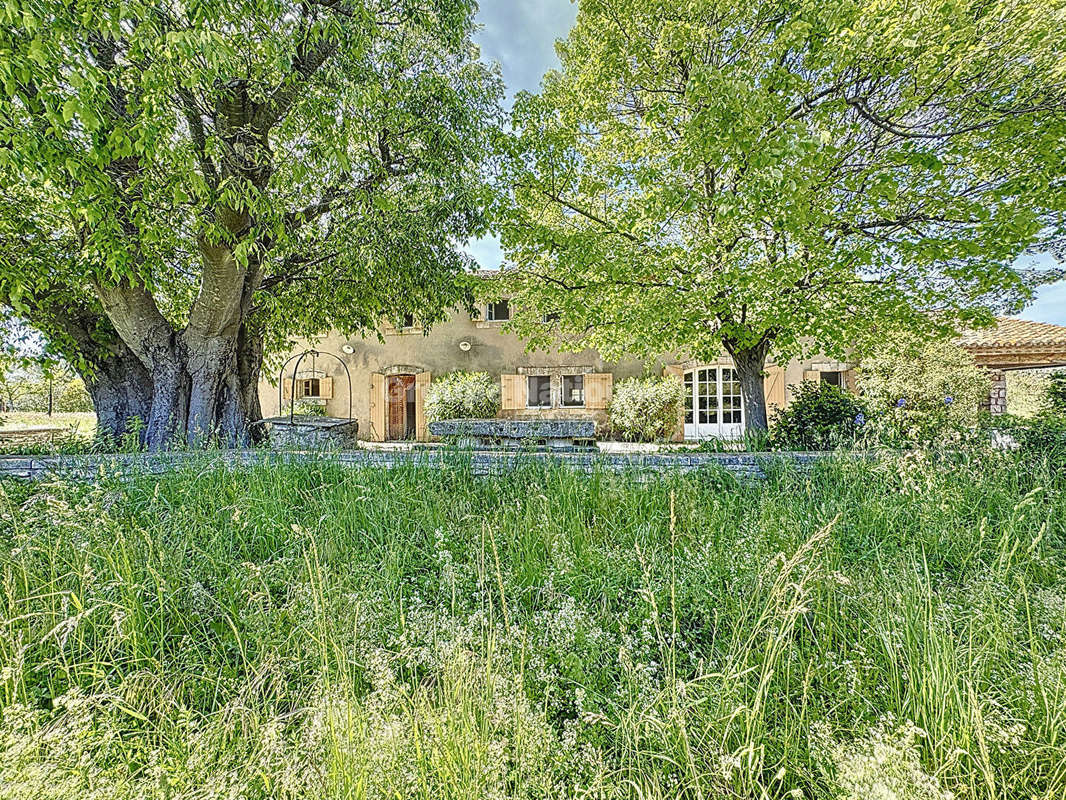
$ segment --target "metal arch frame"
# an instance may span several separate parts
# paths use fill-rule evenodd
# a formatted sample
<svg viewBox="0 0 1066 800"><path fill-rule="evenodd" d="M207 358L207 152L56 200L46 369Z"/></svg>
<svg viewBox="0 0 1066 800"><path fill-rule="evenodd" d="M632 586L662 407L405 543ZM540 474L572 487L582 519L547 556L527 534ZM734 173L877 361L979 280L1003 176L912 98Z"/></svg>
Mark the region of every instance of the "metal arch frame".
<svg viewBox="0 0 1066 800"><path fill-rule="evenodd" d="M279 373L278 395L279 399L279 413L283 407L283 391L284 373L292 361L296 360L291 381L290 404L290 423L294 421L295 389L299 367L303 359L309 355L314 359L320 356L329 356L335 359L344 369L348 383L349 393L349 422L353 420L352 411L352 382L349 370L343 359L335 354L309 349L288 359L283 365Z"/></svg>

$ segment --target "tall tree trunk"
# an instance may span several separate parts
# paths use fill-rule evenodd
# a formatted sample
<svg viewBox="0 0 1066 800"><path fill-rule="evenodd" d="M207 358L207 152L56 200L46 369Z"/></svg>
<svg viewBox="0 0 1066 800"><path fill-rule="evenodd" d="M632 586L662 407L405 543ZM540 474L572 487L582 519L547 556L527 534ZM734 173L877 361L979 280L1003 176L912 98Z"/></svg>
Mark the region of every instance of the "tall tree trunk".
<svg viewBox="0 0 1066 800"><path fill-rule="evenodd" d="M254 424L263 419L259 396L259 384L264 358L264 341L263 332L246 321L241 327L238 337L237 348L237 363L243 409L248 428L248 443L260 443L265 437L264 427Z"/></svg>
<svg viewBox="0 0 1066 800"><path fill-rule="evenodd" d="M765 364L770 348L771 340L765 336L755 345L746 347L731 339L724 339L723 344L733 359L740 380L746 432L760 432L768 430L768 422L764 383Z"/></svg>
<svg viewBox="0 0 1066 800"><path fill-rule="evenodd" d="M251 290L242 271L227 275L205 270L213 282L201 295L205 302L198 302L185 329L180 333L163 317L149 292L137 285L98 286L97 290L108 317L121 337L149 373L152 389L145 443L151 451L176 446L201 446L216 443L226 446L243 446L253 438L250 432L260 413L257 391L263 353L262 335L251 331L245 321Z"/></svg>
<svg viewBox="0 0 1066 800"><path fill-rule="evenodd" d="M205 340L188 339L187 347L189 354L190 397L185 438L190 446L199 446L211 440L228 447L243 446L258 439L256 422L262 417L258 397L258 382L262 364L263 350L261 337L251 333L242 325L236 338L215 337Z"/></svg>
<svg viewBox="0 0 1066 800"><path fill-rule="evenodd" d="M225 356L226 349L215 345L191 355L179 340L168 354L157 353L154 368L150 371L135 357L113 360L87 377L87 384L97 412L101 431L117 441L130 429L133 416L144 421L142 444L151 450L188 446L199 447L214 444L230 447L247 445L258 440L258 427L253 424L262 417L257 394L263 353L261 339L252 336L248 342L234 343Z"/></svg>
<svg viewBox="0 0 1066 800"><path fill-rule="evenodd" d="M122 442L125 437L136 432L138 446L146 443L146 425L151 411L153 387L150 375L137 358L130 353L99 360L92 372L83 376L97 416L97 436L113 445Z"/></svg>
<svg viewBox="0 0 1066 800"><path fill-rule="evenodd" d="M235 414L226 407L232 404L233 388L232 383L236 376L236 340L223 336L201 337L193 331L186 331L185 346L188 356L187 366L190 379L190 391L186 430L187 443L191 446L196 446L212 439L223 441L234 437L243 438L243 421L240 414ZM227 425L238 430L222 430Z"/></svg>

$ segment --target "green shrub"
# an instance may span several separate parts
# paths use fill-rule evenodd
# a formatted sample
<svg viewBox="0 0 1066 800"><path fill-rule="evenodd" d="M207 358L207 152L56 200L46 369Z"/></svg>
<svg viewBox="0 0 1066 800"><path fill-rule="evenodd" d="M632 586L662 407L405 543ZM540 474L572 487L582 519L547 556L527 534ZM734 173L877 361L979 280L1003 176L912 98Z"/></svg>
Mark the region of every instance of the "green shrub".
<svg viewBox="0 0 1066 800"><path fill-rule="evenodd" d="M1033 417L1025 418L1009 415L987 416L986 425L991 431L1007 434L1020 450L1024 457L1033 460L1047 460L1054 470L1066 471L1066 415L1051 413L1045 413Z"/></svg>
<svg viewBox="0 0 1066 800"><path fill-rule="evenodd" d="M326 416L326 406L323 402L305 399L295 401L292 411L295 416Z"/></svg>
<svg viewBox="0 0 1066 800"><path fill-rule="evenodd" d="M867 420L867 408L862 400L844 389L822 382L804 381L787 409L779 410L774 416L770 434L770 445L776 449L827 450L855 442L856 438L864 431Z"/></svg>
<svg viewBox="0 0 1066 800"><path fill-rule="evenodd" d="M680 380L673 376L624 379L615 385L608 408L609 426L612 435L625 441L638 441L648 442L669 440L676 429L684 400L684 387Z"/></svg>
<svg viewBox="0 0 1066 800"><path fill-rule="evenodd" d="M55 397L55 410L60 413L77 413L94 411L91 398L85 387L84 381L80 378L74 378L59 390Z"/></svg>
<svg viewBox="0 0 1066 800"><path fill-rule="evenodd" d="M487 373L456 371L433 381L426 392L425 403L425 415L428 422L441 420L470 418L492 418L498 415L501 406L499 381Z"/></svg>
<svg viewBox="0 0 1066 800"><path fill-rule="evenodd" d="M976 427L981 407L988 399L990 384L988 376L978 367L969 353L950 341L938 340L910 348L898 344L864 360L859 368L858 385L883 441L894 444L940 442L954 440Z"/></svg>
<svg viewBox="0 0 1066 800"><path fill-rule="evenodd" d="M1051 406L1048 392L1050 377L1046 372L1038 370L1013 370L1005 373L1007 389L1007 412L1022 417L1032 417L1047 411Z"/></svg>
<svg viewBox="0 0 1066 800"><path fill-rule="evenodd" d="M1056 371L1049 376L1046 391L1047 399L1049 404L1054 411L1061 413L1066 414L1066 371Z"/></svg>

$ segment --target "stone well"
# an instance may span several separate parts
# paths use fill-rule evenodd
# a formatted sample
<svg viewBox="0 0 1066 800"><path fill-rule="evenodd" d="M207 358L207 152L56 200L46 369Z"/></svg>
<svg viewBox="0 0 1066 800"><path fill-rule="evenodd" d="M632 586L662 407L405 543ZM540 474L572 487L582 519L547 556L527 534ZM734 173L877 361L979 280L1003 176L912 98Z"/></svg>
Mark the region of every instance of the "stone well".
<svg viewBox="0 0 1066 800"><path fill-rule="evenodd" d="M358 421L353 419L308 415L290 417L286 416L268 418L261 421L267 427L270 446L274 448L320 449L325 448L348 448L357 447Z"/></svg>

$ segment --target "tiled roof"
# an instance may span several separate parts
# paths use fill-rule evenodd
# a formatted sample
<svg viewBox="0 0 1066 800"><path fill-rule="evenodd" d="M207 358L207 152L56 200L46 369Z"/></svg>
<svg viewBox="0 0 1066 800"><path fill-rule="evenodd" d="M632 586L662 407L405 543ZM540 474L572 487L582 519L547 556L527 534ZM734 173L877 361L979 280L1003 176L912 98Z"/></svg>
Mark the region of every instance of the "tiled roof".
<svg viewBox="0 0 1066 800"><path fill-rule="evenodd" d="M1066 347L1066 327L1048 323L1006 318L997 318L997 324L993 327L963 331L958 341L963 347L977 349L981 348L1050 347Z"/></svg>

